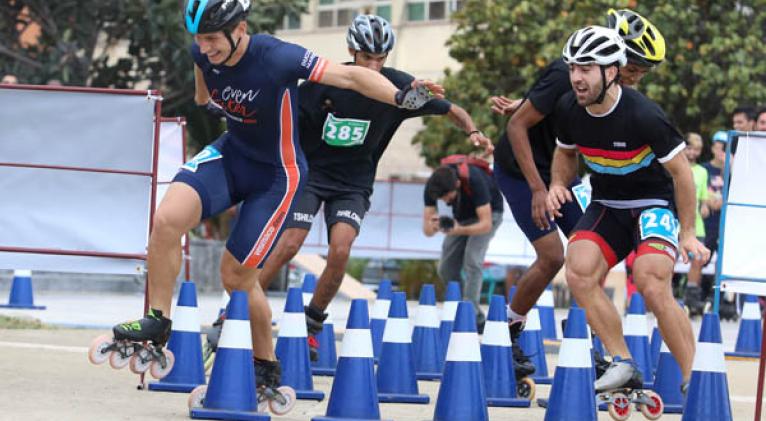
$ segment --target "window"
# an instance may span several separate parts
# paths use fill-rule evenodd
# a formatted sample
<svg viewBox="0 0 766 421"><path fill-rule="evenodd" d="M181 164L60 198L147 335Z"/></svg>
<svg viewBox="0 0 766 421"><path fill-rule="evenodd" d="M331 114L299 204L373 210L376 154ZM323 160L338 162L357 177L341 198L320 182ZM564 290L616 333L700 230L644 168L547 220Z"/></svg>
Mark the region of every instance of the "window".
<svg viewBox="0 0 766 421"><path fill-rule="evenodd" d="M413 22L428 21L436 21L448 19L450 14L462 8L464 0L408 0L406 11L407 21Z"/></svg>
<svg viewBox="0 0 766 421"><path fill-rule="evenodd" d="M381 16L390 21L391 15L391 0L319 0L318 11L318 27L322 28L343 27L350 25L355 17L360 14L376 14Z"/></svg>
<svg viewBox="0 0 766 421"><path fill-rule="evenodd" d="M301 20L300 15L294 14L289 14L284 17L282 28L284 30L297 30L301 29Z"/></svg>

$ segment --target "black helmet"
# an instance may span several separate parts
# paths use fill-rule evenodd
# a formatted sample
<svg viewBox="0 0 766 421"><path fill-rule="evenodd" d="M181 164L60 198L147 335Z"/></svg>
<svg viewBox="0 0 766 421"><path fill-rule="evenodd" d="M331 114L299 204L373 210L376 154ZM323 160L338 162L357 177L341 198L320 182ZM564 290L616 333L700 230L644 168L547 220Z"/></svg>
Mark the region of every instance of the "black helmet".
<svg viewBox="0 0 766 421"><path fill-rule="evenodd" d="M373 15L357 15L348 29L347 36L347 43L349 48L355 51L362 51L373 54L384 54L389 52L394 47L395 39L391 26L388 21L379 16Z"/></svg>
<svg viewBox="0 0 766 421"><path fill-rule="evenodd" d="M210 33L220 31L245 18L250 8L250 0L188 0L186 9L184 14L186 30L193 34L197 34Z"/></svg>

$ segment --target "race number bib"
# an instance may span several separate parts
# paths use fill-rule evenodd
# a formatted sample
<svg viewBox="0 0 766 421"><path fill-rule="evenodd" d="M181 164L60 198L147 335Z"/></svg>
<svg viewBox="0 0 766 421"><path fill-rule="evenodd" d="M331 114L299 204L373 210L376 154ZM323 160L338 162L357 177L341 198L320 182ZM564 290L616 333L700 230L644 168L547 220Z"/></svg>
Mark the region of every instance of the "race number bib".
<svg viewBox="0 0 766 421"><path fill-rule="evenodd" d="M223 156L214 146L208 145L196 155L189 161L184 164L181 168L194 172L196 172L199 167L199 165L208 162L222 158Z"/></svg>
<svg viewBox="0 0 766 421"><path fill-rule="evenodd" d="M328 113L323 129L323 140L329 145L337 147L349 147L363 144L369 129L370 121L353 119L337 118L332 114Z"/></svg>
<svg viewBox="0 0 766 421"><path fill-rule="evenodd" d="M591 194L592 192L590 187L582 183L575 186L571 189L579 206L584 213L590 203L591 199Z"/></svg>
<svg viewBox="0 0 766 421"><path fill-rule="evenodd" d="M677 220L671 211L665 208L653 208L642 211L639 220L640 235L642 241L652 237L662 239L677 247L678 245L678 239L679 225Z"/></svg>

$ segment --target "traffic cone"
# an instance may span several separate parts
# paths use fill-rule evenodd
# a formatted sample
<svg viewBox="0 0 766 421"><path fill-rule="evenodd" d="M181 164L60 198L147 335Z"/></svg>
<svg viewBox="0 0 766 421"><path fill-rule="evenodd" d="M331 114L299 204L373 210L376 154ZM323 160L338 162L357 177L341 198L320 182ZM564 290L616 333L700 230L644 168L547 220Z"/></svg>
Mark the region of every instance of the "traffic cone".
<svg viewBox="0 0 766 421"><path fill-rule="evenodd" d="M386 322L381 355L378 365L377 374L378 398L380 402L422 403L427 404L430 399L428 395L419 394L411 343L411 330L408 318L406 298L406 292L393 292L390 311Z"/></svg>
<svg viewBox="0 0 766 421"><path fill-rule="evenodd" d="M249 318L248 295L245 291L232 291L231 297L218 348L210 379L209 386L201 386L191 394L206 387L202 401L202 407L192 406L190 413L191 418L216 419L234 419L264 421L271 420L268 414L257 412L258 404L252 348L252 341Z"/></svg>
<svg viewBox="0 0 766 421"><path fill-rule="evenodd" d="M148 385L149 390L156 391L182 392L188 393L198 386L206 382L202 353L200 324L195 283L186 281L182 283L177 303L173 313L172 331L166 347L175 355L175 362L170 373L158 382L153 382Z"/></svg>
<svg viewBox="0 0 766 421"><path fill-rule="evenodd" d="M453 326L458 304L461 300L460 284L456 281L450 281L447 286L446 296L443 305L441 315L441 321L439 331L441 350L441 358L445 359L448 345Z"/></svg>
<svg viewBox="0 0 766 421"><path fill-rule="evenodd" d="M535 372L531 377L534 382L538 384L552 384L553 378L549 377L545 353L539 310L538 306L534 306L527 315L525 327L521 334L519 339L521 348L524 352L531 360L535 367Z"/></svg>
<svg viewBox="0 0 766 421"><path fill-rule="evenodd" d="M315 275L307 272L308 273L304 273L301 290L302 290L302 300L304 305L307 306L310 304L313 297L314 292L316 288L317 280Z"/></svg>
<svg viewBox="0 0 766 421"><path fill-rule="evenodd" d="M281 376L282 384L293 388L298 399L315 400L320 401L324 399L324 392L314 390L310 364L305 314L302 299L302 292L299 287L289 288L284 311L279 326L279 330L275 353L281 364Z"/></svg>
<svg viewBox="0 0 766 421"><path fill-rule="evenodd" d="M644 300L640 293L636 292L631 297L630 303L623 327L624 335L627 346L633 360L636 364L643 375L644 383L644 388L650 389L653 385L653 377L652 360L648 334L646 310Z"/></svg>
<svg viewBox="0 0 766 421"><path fill-rule="evenodd" d="M554 374L554 378L545 415L545 421L574 421L597 420L596 403L594 385L594 375L586 322L585 312L581 308L572 307L569 312L565 330L558 356L558 363Z"/></svg>
<svg viewBox="0 0 766 421"><path fill-rule="evenodd" d="M488 420L488 415L481 363L481 354L476 325L476 317L472 302L464 301L458 304L454 328L450 338L444 370L444 376L440 386L434 414L434 421L481 421Z"/></svg>
<svg viewBox="0 0 766 421"><path fill-rule="evenodd" d="M656 373L659 361L662 339L658 326L655 326L652 332L650 344L650 350L652 365L653 372Z"/></svg>
<svg viewBox="0 0 766 421"><path fill-rule="evenodd" d="M374 366L371 334L366 300L361 299L353 299L351 306L337 367L325 416L312 418L312 421L359 420L380 420L380 414L378 401L377 386L374 375Z"/></svg>
<svg viewBox="0 0 766 421"><path fill-rule="evenodd" d="M719 316L713 312L704 314L694 359L692 373L686 399L682 421L710 420L725 421L733 419L731 408L721 334Z"/></svg>
<svg viewBox="0 0 766 421"><path fill-rule="evenodd" d="M729 352L725 354L726 356L745 357L759 358L762 338L760 307L756 296L752 295L745 295L745 300L742 311L742 316L741 320L734 352Z"/></svg>
<svg viewBox="0 0 766 421"><path fill-rule="evenodd" d="M373 343L373 352L376 363L379 358L380 350L382 346L382 339L384 332L386 320L390 307L390 302L392 290L392 285L391 281L387 279L383 279L379 285L377 298L373 306L370 318L370 327Z"/></svg>
<svg viewBox="0 0 766 421"><path fill-rule="evenodd" d="M512 407L530 407L530 399L519 398L516 393L517 389L511 346L511 340L508 328L505 299L502 295L492 295L488 315L481 341L481 358L487 405L491 406Z"/></svg>
<svg viewBox="0 0 766 421"><path fill-rule="evenodd" d="M658 365L653 386L653 390L660 395L664 404L664 413L683 413L683 408L684 398L680 388L683 380L681 370L679 365L660 335L658 333L658 339L660 346L660 351Z"/></svg>
<svg viewBox="0 0 766 421"><path fill-rule="evenodd" d="M556 331L556 325L554 313L554 301L552 289L552 285L550 283L543 292L537 302L539 310L542 334L544 339L553 340L559 340Z"/></svg>
<svg viewBox="0 0 766 421"><path fill-rule="evenodd" d="M8 304L0 304L0 308L25 309L35 309L42 310L46 309L46 306L38 306L34 305L33 292L31 274L31 270L16 270L15 269L10 291Z"/></svg>
<svg viewBox="0 0 766 421"><path fill-rule="evenodd" d="M443 361L440 354L441 349L439 331L439 320L435 297L435 290L433 284L423 284L421 288L419 305L416 311L415 324L412 336L416 374L418 380L429 380L440 379L442 375Z"/></svg>

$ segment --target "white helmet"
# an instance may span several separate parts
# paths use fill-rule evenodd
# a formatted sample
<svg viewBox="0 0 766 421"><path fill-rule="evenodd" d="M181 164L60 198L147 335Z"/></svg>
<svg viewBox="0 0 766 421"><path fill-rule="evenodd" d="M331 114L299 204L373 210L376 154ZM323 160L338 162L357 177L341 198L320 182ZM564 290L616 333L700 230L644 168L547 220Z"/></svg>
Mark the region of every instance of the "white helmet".
<svg viewBox="0 0 766 421"><path fill-rule="evenodd" d="M582 28L576 31L569 37L563 50L563 59L568 64L576 64L580 65L593 64L597 64L601 66L607 66L615 64L622 66L627 64L626 46L624 41L617 31L601 26L592 25L587 27Z"/></svg>
<svg viewBox="0 0 766 421"><path fill-rule="evenodd" d="M395 41L395 37L391 26L387 20L379 16L373 15L357 15L347 30L347 43L349 48L355 51L362 51L374 54L384 54L390 52L394 45Z"/></svg>

